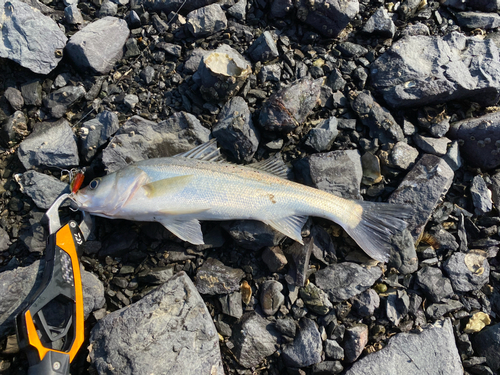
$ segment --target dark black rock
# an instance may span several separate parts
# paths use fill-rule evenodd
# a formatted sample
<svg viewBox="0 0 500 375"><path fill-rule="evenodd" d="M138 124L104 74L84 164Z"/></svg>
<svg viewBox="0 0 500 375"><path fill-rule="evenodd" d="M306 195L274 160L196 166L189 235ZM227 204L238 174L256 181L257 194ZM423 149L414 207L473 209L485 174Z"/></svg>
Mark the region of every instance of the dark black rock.
<svg viewBox="0 0 500 375"><path fill-rule="evenodd" d="M238 324L233 329L233 333L232 340L235 346L234 353L237 359L242 366L249 368L256 366L266 357L271 355L276 351L279 334L270 322L254 312L245 314Z"/></svg>
<svg viewBox="0 0 500 375"><path fill-rule="evenodd" d="M461 359L456 346L451 321L447 319L427 327L420 333L399 333L390 339L388 345L379 351L368 355L358 361L347 371L345 375L358 375L367 374L366 369L370 369L370 374L380 374L395 375L400 374L419 375L423 373L437 373L450 375L463 373Z"/></svg>
<svg viewBox="0 0 500 375"><path fill-rule="evenodd" d="M350 42L344 42L337 44L335 48L340 51L343 55L349 58L353 57L356 58L366 55L369 51L364 47L358 44L357 44Z"/></svg>
<svg viewBox="0 0 500 375"><path fill-rule="evenodd" d="M293 319L289 318L285 318L283 319L277 319L276 322L276 327L282 334L287 336L290 337L295 337L297 328L297 324L296 323Z"/></svg>
<svg viewBox="0 0 500 375"><path fill-rule="evenodd" d="M454 253L444 264L444 269L450 280L454 290L457 292L467 292L481 289L484 284L488 282L490 273L490 266L487 260L485 252L480 250L472 250L467 253Z"/></svg>
<svg viewBox="0 0 500 375"><path fill-rule="evenodd" d="M304 367L321 362L322 344L321 336L315 322L307 318L303 318L299 323L300 328L293 342L293 343L286 345L283 349L282 354L285 364L289 367Z"/></svg>
<svg viewBox="0 0 500 375"><path fill-rule="evenodd" d="M445 298L452 297L454 293L449 278L444 277L440 269L433 267L424 267L417 272L416 282L434 302L439 302Z"/></svg>
<svg viewBox="0 0 500 375"><path fill-rule="evenodd" d="M88 163L94 157L97 152L98 148L108 141L108 140L119 128L118 116L114 113L109 111L103 111L92 120L84 122L80 130L80 147L83 159Z"/></svg>
<svg viewBox="0 0 500 375"><path fill-rule="evenodd" d="M486 358L487 363L490 368L494 371L500 370L500 359L498 355L500 348L500 324L495 324L494 326L488 327L484 329L475 336L474 341L474 348L478 354Z"/></svg>
<svg viewBox="0 0 500 375"><path fill-rule="evenodd" d="M377 267L373 267L367 268L354 263L344 262L345 263L333 264L315 273L316 285L324 291L327 292L329 297L332 302L339 302L344 301L363 292L373 285L378 278L382 275L381 269Z"/></svg>
<svg viewBox="0 0 500 375"><path fill-rule="evenodd" d="M261 286L260 297L260 301L263 312L267 315L274 315L278 311L280 307L284 302L285 298L281 291L283 290L283 286L280 282L273 280L266 280Z"/></svg>
<svg viewBox="0 0 500 375"><path fill-rule="evenodd" d="M194 10L187 15L187 27L194 37L199 37L211 35L218 32L226 29L227 25L227 20L224 12L219 4L212 4L201 8Z"/></svg>
<svg viewBox="0 0 500 375"><path fill-rule="evenodd" d="M236 269L226 266L221 262L213 258L208 258L198 270L196 276L196 287L201 294L208 294L212 295L217 294L226 294L240 289L240 284L241 280L245 275L244 271L240 269Z"/></svg>
<svg viewBox="0 0 500 375"><path fill-rule="evenodd" d="M44 105L47 109L51 116L55 118L59 118L63 117L70 107L79 100L84 97L85 93L85 89L81 86L66 86L51 93L44 101Z"/></svg>
<svg viewBox="0 0 500 375"><path fill-rule="evenodd" d="M358 324L346 329L344 342L344 346L345 360L349 363L353 363L361 354L363 350L368 342L368 327L364 324Z"/></svg>
<svg viewBox="0 0 500 375"><path fill-rule="evenodd" d="M145 284L152 285L159 285L163 284L169 280L174 274L174 267L170 266L165 267L158 267L151 269L146 270L146 272L138 274L139 281Z"/></svg>
<svg viewBox="0 0 500 375"><path fill-rule="evenodd" d="M408 229L404 229L404 230L391 237L392 249L388 263L388 267L393 267L403 274L409 274L415 272L418 268L418 260L416 252L414 239Z"/></svg>
<svg viewBox="0 0 500 375"><path fill-rule="evenodd" d="M309 267L309 262L312 250L312 246L308 246L308 241L307 239L304 245L297 242L294 243L290 246L284 249L284 252L288 260L289 264L289 269L288 274L293 282L296 286L304 286L309 275L308 273Z"/></svg>
<svg viewBox="0 0 500 375"><path fill-rule="evenodd" d="M276 231L269 226L259 221L252 221L248 220L242 221L237 220L223 226L236 243L243 248L251 250L258 250L264 247L271 247L279 244L285 236L281 233Z"/></svg>
<svg viewBox="0 0 500 375"><path fill-rule="evenodd" d="M293 9L294 5L293 1L291 0L276 0L272 2L270 12L270 17L273 18L283 18Z"/></svg>
<svg viewBox="0 0 500 375"><path fill-rule="evenodd" d="M327 85L334 91L340 90L341 91L344 89L346 82L342 76L342 73L336 68L334 69L333 69L326 82Z"/></svg>
<svg viewBox="0 0 500 375"><path fill-rule="evenodd" d="M78 151L74 134L69 124L66 120L62 119L55 122L45 122L39 123L34 126L33 131L20 145L18 149L18 156L26 169L30 169L43 166L67 168L79 164Z"/></svg>
<svg viewBox="0 0 500 375"><path fill-rule="evenodd" d="M98 372L106 373L110 367L123 374L147 374L165 371L185 374L216 373L223 373L217 332L206 306L189 277L183 271L137 302L127 307L109 314L99 321L92 330L90 340L92 347L90 358Z"/></svg>
<svg viewBox="0 0 500 375"><path fill-rule="evenodd" d="M241 318L243 314L242 297L240 292L235 292L225 295L219 296L219 301L221 305L221 309L224 314L231 316L237 319Z"/></svg>
<svg viewBox="0 0 500 375"><path fill-rule="evenodd" d="M35 80L27 82L21 85L21 92L24 99L25 105L34 106L40 106L42 103L42 86L39 80Z"/></svg>
<svg viewBox="0 0 500 375"><path fill-rule="evenodd" d="M278 272L282 270L286 266L288 262L285 255L280 247L266 247L262 254L262 259L267 266L271 272Z"/></svg>

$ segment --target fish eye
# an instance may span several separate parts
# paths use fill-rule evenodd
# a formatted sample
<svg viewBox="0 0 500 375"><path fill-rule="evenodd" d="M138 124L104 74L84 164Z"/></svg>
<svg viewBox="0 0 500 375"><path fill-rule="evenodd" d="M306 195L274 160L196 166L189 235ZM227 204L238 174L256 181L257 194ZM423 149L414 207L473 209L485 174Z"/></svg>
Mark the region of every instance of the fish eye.
<svg viewBox="0 0 500 375"><path fill-rule="evenodd" d="M89 183L88 187L92 190L96 189L97 188L99 184L101 179L100 178L96 178L94 179Z"/></svg>

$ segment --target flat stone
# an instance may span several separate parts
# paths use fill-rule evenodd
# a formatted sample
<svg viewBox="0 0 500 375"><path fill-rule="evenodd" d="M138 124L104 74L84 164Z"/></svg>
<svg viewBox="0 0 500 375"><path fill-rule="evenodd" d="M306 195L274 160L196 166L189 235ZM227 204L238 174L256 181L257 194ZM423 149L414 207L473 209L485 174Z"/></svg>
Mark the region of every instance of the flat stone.
<svg viewBox="0 0 500 375"><path fill-rule="evenodd" d="M307 318L302 318L299 323L300 328L293 342L293 343L286 345L283 349L282 354L285 364L289 367L304 367L321 362L322 344L321 336L315 322Z"/></svg>
<svg viewBox="0 0 500 375"><path fill-rule="evenodd" d="M201 8L194 10L187 15L187 26L194 37L208 36L223 30L227 28L227 20L224 12L219 4L212 4Z"/></svg>
<svg viewBox="0 0 500 375"><path fill-rule="evenodd" d="M407 315L410 303L409 297L405 290L397 290L396 293L392 293L388 295L386 303L386 314L389 320L393 324L396 326L399 326L401 320Z"/></svg>
<svg viewBox="0 0 500 375"><path fill-rule="evenodd" d="M450 280L454 290L457 292L466 292L478 290L482 288L484 284L488 283L490 272L490 267L486 256L486 252L479 250L472 250L467 253L457 252L452 255L444 264L444 269Z"/></svg>
<svg viewBox="0 0 500 375"><path fill-rule="evenodd" d="M192 282L185 273L181 272L134 304L109 314L98 322L91 331L90 339L91 349L89 355L92 363L99 373L106 373L111 368L121 374L146 374L167 372L197 375L215 373L222 374L223 370L216 328L202 299Z"/></svg>
<svg viewBox="0 0 500 375"><path fill-rule="evenodd" d="M269 356L276 352L279 333L276 330L271 322L263 318L255 312L245 314L237 325L233 329L233 333L232 340L235 346L234 353L239 363L244 367L249 368L257 366L264 358Z"/></svg>
<svg viewBox="0 0 500 375"><path fill-rule="evenodd" d="M285 235L275 230L269 226L259 221L245 220L243 221L237 220L223 226L223 227L229 234L238 246L251 250L258 250L264 247L270 247L278 245L285 237Z"/></svg>
<svg viewBox="0 0 500 375"><path fill-rule="evenodd" d="M177 112L162 122L158 123L143 119L143 118L135 115L122 125L111 140L109 145L103 150L103 161L109 174L131 163L143 160L150 158L172 156L189 150L196 146L209 140L210 131L202 126L198 119L194 116L185 112Z"/></svg>
<svg viewBox="0 0 500 375"><path fill-rule="evenodd" d="M290 318L285 318L281 319L277 319L276 322L276 328L284 335L285 335L289 337L295 337L297 328L297 324L294 319Z"/></svg>
<svg viewBox="0 0 500 375"><path fill-rule="evenodd" d="M452 327L450 320L446 319L435 323L427 327L420 333L398 333L390 339L388 345L379 351L368 355L359 360L347 371L345 375L360 375L369 373L373 375L395 375L399 374L418 375L424 373L454 375L463 373L461 360L456 345Z"/></svg>
<svg viewBox="0 0 500 375"><path fill-rule="evenodd" d="M22 174L19 180L20 185L23 193L30 197L38 207L45 210L49 208L58 196L64 193L70 193L69 184L62 182L56 178L45 174L30 170Z"/></svg>
<svg viewBox="0 0 500 375"><path fill-rule="evenodd" d="M219 296L219 301L221 305L221 309L224 314L231 316L237 319L241 318L243 314L242 300L242 296L240 292L234 292L229 294Z"/></svg>
<svg viewBox="0 0 500 375"><path fill-rule="evenodd" d="M44 15L39 11L27 4L18 0L12 0L6 1L2 0L0 4L0 16L2 20L2 26L1 30L2 36L0 43L0 57L12 60L24 67L38 74L48 74L56 67L62 58L67 39L64 33L59 27L57 23L49 17Z"/></svg>
<svg viewBox="0 0 500 375"><path fill-rule="evenodd" d="M285 253L289 261L289 265L288 276L290 276L289 284L290 282L297 286L304 286L308 277L309 265L310 257L312 252L311 239L305 239L303 244L295 242L290 246L284 249L284 253Z"/></svg>
<svg viewBox="0 0 500 375"><path fill-rule="evenodd" d="M322 269L315 273L316 285L328 294L331 302L342 302L363 292L372 286L375 282L382 274L381 268L373 267L367 268L351 262L342 263L334 264Z"/></svg>
<svg viewBox="0 0 500 375"><path fill-rule="evenodd" d="M445 161L437 156L426 154L420 159L393 193L389 199L390 203L410 205L414 215L407 219L408 226L407 227L415 240L419 237L435 208L441 202L441 197L446 194L452 183L454 175L453 171Z"/></svg>
<svg viewBox="0 0 500 375"><path fill-rule="evenodd" d="M212 295L219 294L227 294L231 292L239 290L241 279L245 276L245 272L240 269L236 269L226 266L221 262L213 258L208 258L198 270L196 276L196 287L201 294L208 294Z"/></svg>
<svg viewBox="0 0 500 375"><path fill-rule="evenodd" d="M42 102L42 86L40 80L33 80L25 83L21 85L21 92L24 99L25 105L34 106L41 106Z"/></svg>
<svg viewBox="0 0 500 375"><path fill-rule="evenodd" d="M423 136L419 134L415 134L413 138L416 144L422 151L426 153L431 154L438 156L443 156L447 153L447 149L448 145L451 141L445 137L438 138L430 137Z"/></svg>
<svg viewBox="0 0 500 375"><path fill-rule="evenodd" d="M89 24L72 36L68 42L66 49L70 57L77 68L83 71L89 70L99 74L107 74L114 66L116 62L122 58L123 54L123 47L129 36L129 30L126 21L118 18L108 16L93 22Z"/></svg>
<svg viewBox="0 0 500 375"><path fill-rule="evenodd" d="M330 340L328 338L325 342L324 352L325 352L326 357L335 360L343 360L344 358L344 349L334 340Z"/></svg>
<svg viewBox="0 0 500 375"><path fill-rule="evenodd" d="M449 279L443 276L442 272L439 268L431 267L424 267L416 273L416 282L424 291L434 302L439 302L446 298L453 296L454 292L451 284Z"/></svg>
<svg viewBox="0 0 500 375"><path fill-rule="evenodd" d="M20 145L18 149L18 157L26 169L31 169L37 167L55 167L66 168L79 165L78 150L74 133L69 124L66 120L62 119L55 122L44 122L35 124L33 131Z"/></svg>
<svg viewBox="0 0 500 375"><path fill-rule="evenodd" d="M432 319L436 320L442 318L446 314L462 309L465 306L461 302L454 300L449 300L442 303L434 303L427 307L425 311L428 316Z"/></svg>
<svg viewBox="0 0 500 375"><path fill-rule="evenodd" d="M487 13L472 11L468 12L460 12L456 14L457 22L460 26L465 27L472 29L480 28L485 30L497 28L500 26L500 15L493 13Z"/></svg>

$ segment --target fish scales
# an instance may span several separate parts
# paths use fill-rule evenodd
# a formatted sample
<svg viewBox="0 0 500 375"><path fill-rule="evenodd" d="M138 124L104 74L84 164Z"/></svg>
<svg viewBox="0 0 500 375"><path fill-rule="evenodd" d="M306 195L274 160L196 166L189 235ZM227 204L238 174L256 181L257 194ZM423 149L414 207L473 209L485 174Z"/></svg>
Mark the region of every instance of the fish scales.
<svg viewBox="0 0 500 375"><path fill-rule="evenodd" d="M273 162L249 166L244 166L212 161L215 145L212 141L180 156L145 160L128 166L116 172L94 180L85 188L72 195L72 199L80 209L100 216L141 221L158 221L178 237L194 244L203 244L203 238L199 220L224 220L247 219L259 220L297 241L302 242L301 230L308 216L321 217L335 222L342 226L364 251L376 260L387 261L390 252L392 235L406 227L405 219L410 214L406 206L367 202L358 202L342 198L326 192L288 180L267 172L272 170L284 175Z"/></svg>

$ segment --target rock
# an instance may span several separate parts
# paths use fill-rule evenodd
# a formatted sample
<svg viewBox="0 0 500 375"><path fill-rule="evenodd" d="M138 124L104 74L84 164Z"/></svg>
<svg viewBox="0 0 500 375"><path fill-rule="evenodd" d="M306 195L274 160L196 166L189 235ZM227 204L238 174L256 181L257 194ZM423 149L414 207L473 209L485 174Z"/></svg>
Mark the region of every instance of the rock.
<svg viewBox="0 0 500 375"><path fill-rule="evenodd" d="M219 4L213 4L191 11L187 16L187 26L192 35L197 38L214 34L227 28L227 20L224 12Z"/></svg>
<svg viewBox="0 0 500 375"><path fill-rule="evenodd" d="M406 291L403 290L399 290L394 293L388 295L386 303L386 314L388 318L395 326L399 326L400 321L407 315L409 309L410 301Z"/></svg>
<svg viewBox="0 0 500 375"><path fill-rule="evenodd" d="M489 316L483 312L478 312L474 314L473 315L469 321L464 329L464 332L469 334L474 333L480 332L483 328L491 323L491 320Z"/></svg>
<svg viewBox="0 0 500 375"><path fill-rule="evenodd" d="M452 255L444 264L444 269L451 281L453 288L456 292L466 292L479 290L488 282L490 273L490 267L486 257L486 252L479 250L472 250L467 253L457 252Z"/></svg>
<svg viewBox="0 0 500 375"><path fill-rule="evenodd" d="M410 205L414 215L406 220L408 224L407 228L411 233L415 240L419 237L437 205L441 202L441 197L446 194L453 180L454 175L453 171L444 160L436 156L427 154L421 158L393 193L389 199L390 203Z"/></svg>
<svg viewBox="0 0 500 375"><path fill-rule="evenodd" d="M118 116L114 113L106 110L97 115L94 119L84 122L80 130L80 137L79 141L82 157L86 162L90 162L91 160L96 154L99 148L106 143L113 134L116 133L119 128Z"/></svg>
<svg viewBox="0 0 500 375"><path fill-rule="evenodd" d="M208 294L212 295L219 294L227 294L231 292L239 290L241 279L245 276L245 272L240 269L236 269L226 266L221 262L213 258L208 258L198 270L196 276L196 287L201 294Z"/></svg>
<svg viewBox="0 0 500 375"><path fill-rule="evenodd" d="M64 11L65 18L66 22L72 25L82 24L84 21L82 14L77 5L73 4L74 5L67 6Z"/></svg>
<svg viewBox="0 0 500 375"><path fill-rule="evenodd" d="M130 163L139 161L150 158L159 157L172 156L189 150L196 146L209 140L210 131L202 126L198 119L194 116L185 112L177 112L165 120L159 123L146 120L138 116L133 116L119 129L111 140L109 145L103 150L103 161L109 174L125 166Z"/></svg>
<svg viewBox="0 0 500 375"><path fill-rule="evenodd" d="M490 188L492 192L492 199L494 203L497 207L500 207L500 172L490 177L492 182Z"/></svg>
<svg viewBox="0 0 500 375"><path fill-rule="evenodd" d="M148 85L152 83L155 77L155 71L154 67L150 66L146 66L140 74L140 76Z"/></svg>
<svg viewBox="0 0 500 375"><path fill-rule="evenodd" d="M31 210L29 217L29 226L24 228L19 235L20 240L24 243L30 252L37 253L41 253L45 250L47 243L47 233L45 227L41 223L44 214L38 210ZM12 210L12 207L9 208Z"/></svg>
<svg viewBox="0 0 500 375"><path fill-rule="evenodd" d="M255 62L259 61L263 63L278 58L279 54L278 50L271 33L268 31L263 32L258 39L256 39L246 52L250 57Z"/></svg>
<svg viewBox="0 0 500 375"><path fill-rule="evenodd" d="M283 348L282 355L286 366L291 367L304 367L321 362L322 342L321 336L314 321L307 318L302 318L299 323L300 328L293 342L293 343L287 345Z"/></svg>
<svg viewBox="0 0 500 375"><path fill-rule="evenodd" d="M228 294L219 296L219 301L221 304L221 309L224 314L231 316L237 319L241 318L243 314L242 297L241 292L235 292Z"/></svg>
<svg viewBox="0 0 500 375"><path fill-rule="evenodd" d="M310 147L318 152L328 151L330 149L338 134L337 125L337 118L333 116L328 119L323 120L314 128L310 130L304 143L305 145Z"/></svg>
<svg viewBox="0 0 500 375"><path fill-rule="evenodd" d="M349 363L353 363L361 354L368 341L368 327L363 324L356 324L346 330L344 342L344 346L345 360Z"/></svg>
<svg viewBox="0 0 500 375"><path fill-rule="evenodd" d="M380 303L380 298L376 291L370 288L355 297L353 297L353 301L352 305L353 309L359 316L363 317L367 317L373 315L374 311L379 307Z"/></svg>
<svg viewBox="0 0 500 375"><path fill-rule="evenodd" d="M8 249L11 244L11 242L8 234L4 229L0 227L0 252L2 252Z"/></svg>
<svg viewBox="0 0 500 375"><path fill-rule="evenodd" d="M431 319L436 320L442 318L446 314L462 309L464 305L458 301L454 300L449 300L443 303L435 303L426 308L426 313Z"/></svg>
<svg viewBox="0 0 500 375"><path fill-rule="evenodd" d="M500 15L493 13L487 13L471 11L469 12L459 12L456 14L457 22L461 27L466 27L470 29L474 29L479 28L487 30L497 28L500 26Z"/></svg>
<svg viewBox="0 0 500 375"><path fill-rule="evenodd" d="M294 319L290 318L286 318L282 319L277 319L276 322L276 327L282 334L287 336L290 337L295 337L296 334L297 324Z"/></svg>
<svg viewBox="0 0 500 375"><path fill-rule="evenodd" d="M33 80L25 83L21 85L21 92L24 99L25 105L32 106L41 106L42 102L42 86L40 80Z"/></svg>
<svg viewBox="0 0 500 375"><path fill-rule="evenodd" d="M283 290L283 286L280 282L273 280L267 280L261 285L260 300L261 305L264 313L269 316L273 315L278 311L280 307L284 302L285 298L281 291Z"/></svg>
<svg viewBox="0 0 500 375"><path fill-rule="evenodd" d="M36 124L33 128L33 132L21 143L18 149L18 157L26 169L30 169L43 166L66 168L79 165L78 150L74 134L69 124L66 120L62 119L55 122L44 122Z"/></svg>
<svg viewBox="0 0 500 375"><path fill-rule="evenodd" d="M306 245L311 248L311 254L318 260L328 265L328 261L336 261L336 250L329 233L319 225L313 225L310 231L311 233L310 240L306 240Z"/></svg>
<svg viewBox="0 0 500 375"><path fill-rule="evenodd" d="M371 76L373 85L384 97L389 106L396 108L425 105L471 97L478 98L485 106L497 102L497 91L500 86L500 63L498 59L499 52L493 41L489 40L482 41L472 37L468 38L456 32L452 32L444 37L419 35L415 36L406 36L395 43L371 65ZM425 51L416 55L415 51Z"/></svg>
<svg viewBox="0 0 500 375"><path fill-rule="evenodd" d="M246 14L247 0L238 0L238 2L227 9L227 13L231 16L240 21L244 21L246 18Z"/></svg>
<svg viewBox="0 0 500 375"><path fill-rule="evenodd" d="M367 268L351 262L334 264L322 269L315 273L316 285L328 294L331 302L342 302L363 292L373 285L378 278L382 275L381 269L377 267L373 267Z"/></svg>
<svg viewBox="0 0 500 375"><path fill-rule="evenodd" d="M363 173L362 183L366 185L371 185L376 184L381 182L383 178L381 174L380 159L375 155L370 152L365 152L361 158Z"/></svg>
<svg viewBox="0 0 500 375"><path fill-rule="evenodd" d="M424 267L416 273L416 281L417 285L421 287L428 296L435 302L439 302L446 298L453 296L454 292L451 284L449 279L443 276L441 270L437 268L433 267Z"/></svg>
<svg viewBox="0 0 500 375"><path fill-rule="evenodd" d="M160 0L142 0L137 3L137 6L143 6L148 10L157 12L159 14L163 12L167 14L178 11L181 6L183 11L188 12L210 4L214 2L214 0L194 0L184 3L184 0L172 0L168 1Z"/></svg>
<svg viewBox="0 0 500 375"><path fill-rule="evenodd" d="M22 175L18 181L21 187L21 191L32 199L38 208L46 210L50 207L57 197L64 193L70 193L69 184L62 182L56 178L45 174L30 170L22 174Z"/></svg>
<svg viewBox="0 0 500 375"><path fill-rule="evenodd" d="M85 89L81 86L66 86L55 91L51 93L44 100L44 105L47 109L51 116L55 118L59 118L63 117L71 106L85 96Z"/></svg>
<svg viewBox="0 0 500 375"><path fill-rule="evenodd" d="M97 276L89 272L82 270L81 275L82 281L82 285L84 308L84 315L86 320L94 310L95 311L101 308L105 305L105 291L104 286Z"/></svg>
<svg viewBox="0 0 500 375"><path fill-rule="evenodd" d="M198 65L197 71L194 77L198 76L201 84L200 91L204 99L208 101L222 102L236 95L241 88L252 71L250 63L239 52L227 45L223 45L209 53L203 53L203 59Z"/></svg>
<svg viewBox="0 0 500 375"><path fill-rule="evenodd" d="M401 142L397 142L391 151L389 158L390 166L395 167L406 170L413 167L419 154L418 150L404 142L400 141Z"/></svg>
<svg viewBox="0 0 500 375"><path fill-rule="evenodd" d="M245 314L237 325L233 329L233 333L232 340L235 347L233 352L241 365L247 368L256 366L266 357L271 355L276 351L278 338L279 333L274 328L272 323L254 312Z"/></svg>
<svg viewBox="0 0 500 375"><path fill-rule="evenodd" d="M345 56L349 58L358 58L365 55L369 52L368 49L358 44L357 44L350 42L342 42L338 44L335 48L339 51Z"/></svg>
<svg viewBox="0 0 500 375"><path fill-rule="evenodd" d="M165 267L156 267L151 269L147 269L145 273L140 273L138 276L139 281L145 284L152 285L159 285L163 284L169 280L174 274L174 267L170 266Z"/></svg>
<svg viewBox="0 0 500 375"><path fill-rule="evenodd" d="M131 110L135 108L135 107L139 102L139 98L137 95L133 94L128 94L124 96L123 102L128 109Z"/></svg>
<svg viewBox="0 0 500 375"><path fill-rule="evenodd" d="M98 17L101 18L106 17L108 16L113 17L117 14L118 10L118 5L111 1L107 0L102 3L98 13Z"/></svg>
<svg viewBox="0 0 500 375"><path fill-rule="evenodd" d="M418 375L424 373L434 374L436 373L449 375L462 374L463 372L460 356L456 346L451 321L447 319L435 323L427 327L420 333L399 333L392 337L386 347L359 360L347 371L345 375L357 375L366 374L368 368L370 374L375 375L388 374L392 375L399 374Z"/></svg>
<svg viewBox="0 0 500 375"><path fill-rule="evenodd" d="M370 138L378 138L383 144L388 143L395 143L404 139L404 135L401 128L387 109L379 105L369 91L363 91L358 94L351 103L352 108L359 116L363 124L370 129Z"/></svg>
<svg viewBox="0 0 500 375"><path fill-rule="evenodd" d="M327 339L325 342L325 347L324 349L326 357L335 360L343 360L344 358L344 350L335 340L331 340Z"/></svg>
<svg viewBox="0 0 500 375"><path fill-rule="evenodd" d="M181 272L134 304L109 314L98 322L92 330L90 340L91 350L89 356L98 373L106 373L112 368L121 374L154 373L169 372L186 374L198 374L223 373L217 332L205 304L187 274Z"/></svg>
<svg viewBox="0 0 500 375"><path fill-rule="evenodd" d="M344 2L340 2L333 0L320 0L313 3L303 0L297 1L297 18L301 21L306 23L328 38L336 38L343 30L355 17L359 11L359 4L358 0L348 0Z"/></svg>
<svg viewBox="0 0 500 375"><path fill-rule="evenodd" d="M492 210L492 206L491 193L488 188L483 178L479 174L473 178L470 190L474 205L475 209L475 213L479 216L487 213Z"/></svg>
<svg viewBox="0 0 500 375"><path fill-rule="evenodd" d="M258 250L264 247L270 247L278 245L285 236L281 233L276 231L269 226L259 221L251 221L247 220L243 221L237 220L223 226L236 243L238 246L251 250Z"/></svg>
<svg viewBox="0 0 500 375"><path fill-rule="evenodd" d="M344 151L334 151L326 153L315 154L306 157L295 163L294 169L297 174L306 184L327 192L342 196L343 198L360 199L360 186L363 174L360 155L357 150L346 150Z"/></svg>
<svg viewBox="0 0 500 375"><path fill-rule="evenodd" d="M485 12L495 12L499 10L500 10L500 1L498 0L472 0L467 3L471 8L479 10Z"/></svg>
<svg viewBox="0 0 500 375"><path fill-rule="evenodd" d="M25 115L22 111L16 111L4 121L0 129L0 144L5 147L11 147L18 143L23 139L29 134L28 127L28 120Z"/></svg>
<svg viewBox="0 0 500 375"><path fill-rule="evenodd" d="M253 124L250 111L247 104L243 98L236 96L225 104L219 113L217 123L212 130L212 135L215 137L222 148L230 152L231 156L239 162L250 162L258 147L259 143L257 130Z"/></svg>
<svg viewBox="0 0 500 375"><path fill-rule="evenodd" d="M500 348L500 322L479 332L474 338L474 348L479 355L486 357L486 361L489 367L494 371L500 370L500 359L498 355Z"/></svg>
<svg viewBox="0 0 500 375"><path fill-rule="evenodd" d="M82 71L90 70L98 74L107 74L114 66L117 61L122 58L123 52L123 47L129 35L129 30L126 21L113 17L105 17L89 24L72 36L68 42L66 49L74 64Z"/></svg>
<svg viewBox="0 0 500 375"><path fill-rule="evenodd" d="M269 64L271 65L266 65L262 67L258 75L259 80L263 83L270 81L275 82L279 82L281 77L281 68L279 64Z"/></svg>
<svg viewBox="0 0 500 375"><path fill-rule="evenodd" d="M289 283L299 287L304 286L308 277L309 266L309 262L312 250L312 246L309 246L310 240L306 239L303 245L297 242L295 242L290 246L284 249L284 252L289 262L289 267L288 274L290 278Z"/></svg>
<svg viewBox="0 0 500 375"><path fill-rule="evenodd" d="M13 87L8 87L4 92L4 96L15 111L21 110L23 108L24 104L24 100L22 95L20 91L17 89Z"/></svg>
<svg viewBox="0 0 500 375"><path fill-rule="evenodd" d="M459 149L459 145L458 141L453 141L449 147L447 153L443 158L448 164L452 169L453 171L457 171L462 165L462 161L460 155Z"/></svg>
<svg viewBox="0 0 500 375"><path fill-rule="evenodd" d="M267 130L274 131L290 132L304 122L313 109L317 105L323 82L323 78L312 80L308 78L304 78L295 82L290 86L279 91L264 102L259 117L259 122L261 126Z"/></svg>
<svg viewBox="0 0 500 375"><path fill-rule="evenodd" d="M309 310L319 315L326 315L333 307L332 303L328 299L328 295L312 283L310 281L305 287L301 288L299 292L302 299L307 306Z"/></svg>
<svg viewBox="0 0 500 375"><path fill-rule="evenodd" d="M389 38L393 38L395 34L396 30L395 24L385 8L381 7L370 17L364 26L362 30L363 32L371 34L377 34Z"/></svg>
<svg viewBox="0 0 500 375"><path fill-rule="evenodd" d="M460 150L464 157L470 164L486 169L491 169L500 166L500 112L493 112L477 118L472 118L452 123L448 136L452 139L458 140L460 146Z"/></svg>
<svg viewBox="0 0 500 375"><path fill-rule="evenodd" d="M262 254L262 259L267 266L271 272L279 272L286 266L288 262L285 255L280 247L266 247Z"/></svg>
<svg viewBox="0 0 500 375"><path fill-rule="evenodd" d="M416 252L414 239L408 229L405 229L397 233L391 237L392 248L388 264L389 267L393 267L402 274L410 274L418 270L418 260Z"/></svg>
<svg viewBox="0 0 500 375"><path fill-rule="evenodd" d="M413 138L416 144L423 152L439 156L442 156L446 154L448 145L451 141L445 137L438 138L428 137L423 136L419 134L415 134Z"/></svg>
<svg viewBox="0 0 500 375"><path fill-rule="evenodd" d="M0 57L12 60L24 67L38 74L48 74L57 66L63 56L63 50L66 44L67 38L56 23L49 17L42 14L29 5L18 0L10 0L8 2L3 0L0 13L2 20L2 33L3 37L0 43Z"/></svg>

